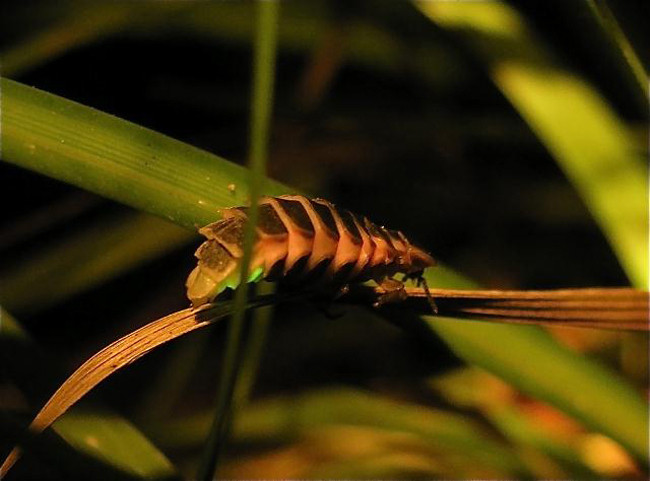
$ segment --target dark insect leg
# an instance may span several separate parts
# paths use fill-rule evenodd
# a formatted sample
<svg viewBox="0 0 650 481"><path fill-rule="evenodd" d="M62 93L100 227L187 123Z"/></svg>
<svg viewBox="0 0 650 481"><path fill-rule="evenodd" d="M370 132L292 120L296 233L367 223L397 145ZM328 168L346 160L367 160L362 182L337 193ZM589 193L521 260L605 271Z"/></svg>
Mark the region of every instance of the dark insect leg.
<svg viewBox="0 0 650 481"><path fill-rule="evenodd" d="M438 307L429 290L429 288L426 280L421 273L420 276L416 278L416 286L418 287L423 286L428 301L433 313L437 315L438 313Z"/></svg>
<svg viewBox="0 0 650 481"><path fill-rule="evenodd" d="M426 280L423 275L423 272L416 272L418 273L405 274L401 282L406 282L407 280L412 279L416 282L416 287L423 287L429 304L434 314L438 314L438 308L433 297L430 292Z"/></svg>
<svg viewBox="0 0 650 481"><path fill-rule="evenodd" d="M385 278L378 282L379 286L385 292L380 295L373 305L373 307L378 308L387 303L399 302L404 300L408 297L403 283L395 279L389 278Z"/></svg>

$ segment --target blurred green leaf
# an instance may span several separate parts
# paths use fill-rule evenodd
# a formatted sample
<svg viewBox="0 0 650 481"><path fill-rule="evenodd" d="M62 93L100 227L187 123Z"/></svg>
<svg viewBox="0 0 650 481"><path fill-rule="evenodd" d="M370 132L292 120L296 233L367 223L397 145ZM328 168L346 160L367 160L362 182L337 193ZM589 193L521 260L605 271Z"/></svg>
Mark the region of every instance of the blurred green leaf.
<svg viewBox="0 0 650 481"><path fill-rule="evenodd" d="M81 2L72 0L57 2L59 8L46 27L37 28L4 49L0 55L3 59L3 75L15 77L76 48L112 36L132 36L138 38L179 35L225 43L250 44L255 28L252 2L161 2L154 0L142 0L138 2ZM453 82L454 74L463 67L448 51L434 42L427 43L425 48L413 50L399 38L375 22L369 22L361 18L343 22L329 2L313 1L307 6L297 2L288 2L283 7L283 19L279 29L279 45L284 52L307 54L318 48L320 42L334 29L343 33L340 37L345 47L345 60L367 68L388 71L398 71L403 69L406 55L419 74L438 85ZM431 62L432 54L437 60L435 65L444 64L444 69L435 68Z"/></svg>
<svg viewBox="0 0 650 481"><path fill-rule="evenodd" d="M83 453L88 454L122 471L144 478L168 478L176 474L173 466L162 452L158 451L150 441L128 421L117 414L104 410L90 410L86 408L78 408L72 410L54 424L53 429L68 443L75 449Z"/></svg>
<svg viewBox="0 0 650 481"><path fill-rule="evenodd" d="M610 436L621 444L640 460L647 464L649 419L647 407L642 398L627 380L604 366L560 344L543 329L532 326L506 326L483 321L460 321L437 316L421 316L415 323L422 323L445 340L456 354L468 362L486 369L520 390L538 399L548 402L579 420L589 427ZM424 273L430 286L454 288L476 288L475 284L459 276L438 276L435 269L430 269Z"/></svg>
<svg viewBox="0 0 650 481"><path fill-rule="evenodd" d="M418 2L418 6L424 14L444 28L457 33L479 57L495 83L551 153L579 192L603 230L629 277L636 286L646 288L648 279L648 246L647 183L648 173L642 152L643 147L635 144L633 136L626 125L591 85L574 73L558 65L542 44L529 30L523 19L516 10L501 1L462 3L452 2Z"/></svg>
<svg viewBox="0 0 650 481"><path fill-rule="evenodd" d="M15 75L48 61L71 49L78 48L85 44L121 30L131 23L132 19L138 8L135 2L82 2L67 2L58 2L57 18L47 27L38 29L30 35L13 45L5 47L2 52L3 75Z"/></svg>
<svg viewBox="0 0 650 481"><path fill-rule="evenodd" d="M399 440L395 440L385 452L380 451L374 455L367 455L360 459L347 460L318 464L311 469L306 477L313 479L405 479L403 480L445 478L459 474L459 470L448 470L446 466L441 468L440 462L423 448L421 448L423 452L417 453L401 452ZM339 434L343 436L350 433L343 432ZM392 441L387 438L386 443ZM367 437L364 441L368 442Z"/></svg>
<svg viewBox="0 0 650 481"><path fill-rule="evenodd" d="M53 430L70 445L79 451L130 475L145 478L168 477L174 475L175 471L171 463L146 437L124 418L105 409L99 409L86 406L71 410L68 415L53 426ZM41 354L37 355L37 349L16 320L4 310L0 310L0 355L3 367L10 375L13 381L27 393L40 399L44 386L46 390L50 387L36 384L32 371L38 371L40 380L59 378L52 367L56 364Z"/></svg>
<svg viewBox="0 0 650 481"><path fill-rule="evenodd" d="M567 443L548 435L531 423L529 419L515 408L504 405L501 409L495 409L486 415L514 445L529 449L532 448L544 454L562 470L565 477L572 479L595 479L599 475L581 461L581 453L572 446Z"/></svg>
<svg viewBox="0 0 650 481"><path fill-rule="evenodd" d="M556 406L580 420L589 427L610 436L624 446L639 459L647 463L648 441L648 416L646 404L624 379L602 366L559 345L552 337L542 330L523 326L516 329L473 321L470 326L450 319L425 317L425 322L448 342L455 352L471 363L481 366L497 375L522 391Z"/></svg>
<svg viewBox="0 0 650 481"><path fill-rule="evenodd" d="M1 301L9 310L26 313L44 309L73 295L82 292L131 269L140 264L168 253L191 240L195 236L189 231L155 217L137 213L129 213L117 218L107 220L103 219L57 243L49 243L25 261L10 269L0 270Z"/></svg>
<svg viewBox="0 0 650 481"><path fill-rule="evenodd" d="M464 416L441 410L388 400L365 392L346 389L331 389L254 403L244 408L236 419L233 435L236 442L246 443L274 441L287 443L317 428L332 425L371 426L381 430L415 434L431 446L446 453L466 460L471 458L476 463L512 475L524 473L525 469L505 446L493 439L479 424ZM152 436L165 446L186 448L202 441L208 428L211 416L209 412L192 414L189 418L176 419L152 428Z"/></svg>
<svg viewBox="0 0 650 481"><path fill-rule="evenodd" d="M578 419L589 427L610 436L624 446L639 459L647 463L649 422L647 407L635 389L624 379L604 366L561 345L546 332L540 328L528 326L508 326L479 321L463 321L431 316L422 316L420 320L444 339L460 357L495 374L520 390L538 399L546 401ZM441 286L434 270L426 272L428 282L432 285ZM444 284L451 288L473 287L469 282Z"/></svg>
<svg viewBox="0 0 650 481"><path fill-rule="evenodd" d="M559 436L553 436L536 424L529 414L524 413L515 399L510 399L497 389L495 394L493 382L488 382L491 375L475 367L466 367L432 379L428 383L447 400L455 405L477 410L490 420L496 428L518 448L532 449L537 453L544 453L547 462L552 464L555 473L544 473L536 472L537 477L562 477L572 479L594 479L598 475L581 461L581 454L570 441Z"/></svg>

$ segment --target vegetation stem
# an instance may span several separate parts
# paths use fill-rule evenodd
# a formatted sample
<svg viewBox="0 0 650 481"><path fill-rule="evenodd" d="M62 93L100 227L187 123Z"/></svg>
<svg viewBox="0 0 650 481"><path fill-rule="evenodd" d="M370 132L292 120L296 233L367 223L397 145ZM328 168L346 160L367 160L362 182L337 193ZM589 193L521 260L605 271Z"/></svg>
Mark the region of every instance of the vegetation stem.
<svg viewBox="0 0 650 481"><path fill-rule="evenodd" d="M243 324L246 308L248 269L251 261L257 217L257 201L261 193L265 176L265 169L273 93L273 85L279 3L271 1L259 1L258 8L254 61L250 153L249 162L250 172L249 187L251 208L249 212L249 219L244 236L244 253L241 269L240 285L235 294L234 314L229 324L223 368L219 389L215 416L206 445L198 479L206 481L213 479L216 475L229 434L232 411L232 402L236 379L240 370L240 350Z"/></svg>

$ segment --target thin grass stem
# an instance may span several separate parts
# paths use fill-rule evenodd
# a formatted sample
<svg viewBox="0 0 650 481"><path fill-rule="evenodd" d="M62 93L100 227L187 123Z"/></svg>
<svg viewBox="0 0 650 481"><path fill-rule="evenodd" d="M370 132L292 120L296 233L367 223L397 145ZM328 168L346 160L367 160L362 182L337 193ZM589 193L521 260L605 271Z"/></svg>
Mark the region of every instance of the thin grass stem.
<svg viewBox="0 0 650 481"><path fill-rule="evenodd" d="M269 307L253 311L251 321L250 332L244 343L241 361L241 371L236 383L234 393L234 399L235 405L239 407L247 404L258 372L261 358L266 341L273 308ZM275 290L275 284L261 284L258 288L259 295L273 295Z"/></svg>
<svg viewBox="0 0 650 481"><path fill-rule="evenodd" d="M204 450L204 454L198 475L198 479L207 481L213 479L216 475L230 431L230 421L233 409L232 403L236 380L240 369L240 355L242 331L246 305L248 272L252 254L258 214L257 209L257 201L262 191L265 172L272 102L277 35L277 25L279 4L275 2L263 1L258 3L258 13L255 43L250 152L249 163L250 171L249 189L251 207L244 235L244 253L241 266L240 285L235 294L234 313L229 324L223 368L219 388L216 414Z"/></svg>

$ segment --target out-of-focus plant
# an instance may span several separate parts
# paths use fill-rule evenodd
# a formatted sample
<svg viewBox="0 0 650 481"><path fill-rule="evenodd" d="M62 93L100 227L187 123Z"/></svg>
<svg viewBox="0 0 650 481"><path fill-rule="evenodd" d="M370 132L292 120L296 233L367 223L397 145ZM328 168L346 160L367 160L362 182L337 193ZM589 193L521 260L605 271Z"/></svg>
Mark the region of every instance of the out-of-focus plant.
<svg viewBox="0 0 650 481"><path fill-rule="evenodd" d="M236 420L234 441L246 456L229 458L224 474L250 477L272 472L291 477L410 477L588 477L638 475L647 461L647 405L620 375L561 346L539 329L466 323L432 317L414 320L430 343L437 332L466 362L491 371L502 379L486 387L485 373L460 378L451 385L438 378L426 382L458 408L472 410L472 416L388 399L377 393L322 391L252 403ZM433 23L400 37L399 23L418 19L417 10L377 3L370 16L355 10L344 23L345 13L327 18L329 4L320 2L313 10L289 4L279 27L279 52L304 53L320 47L314 32L341 32L337 65L330 66L330 74L343 66L367 68L379 76L405 69L432 85L453 81L460 68L459 51L482 67L566 174L609 240L630 279L642 288L647 280L647 178L639 144L624 121L585 76L562 65L542 38L532 34L523 11L498 2L463 4L424 1L416 5ZM126 216L44 251L5 274L0 298L20 310L43 309L137 266L145 260L161 256L190 240L196 227L217 219L218 208L247 203L247 172L232 163L138 126L8 80L1 81L3 159L174 222L186 230L138 214ZM33 34L28 41L3 50L4 72L24 72L82 45L115 35L163 38L174 31L235 45L248 43L254 30L249 3L185 4L103 4L64 2L58 22ZM182 413L171 423L154 419L148 429L152 440L174 453L197 452L213 413ZM624 30L607 16L599 28L621 45L622 57L637 78L644 75ZM55 429L68 429L73 436L92 440L104 428L65 417ZM560 409L564 418L552 424L575 431L551 434L534 423L552 411L546 403ZM434 272L429 281L438 286L471 286L453 271ZM463 399L462 389L488 396L497 392L509 392L496 402ZM289 192L289 187L268 180L263 188L268 195ZM42 297L28 287L30 278L40 285L57 285ZM597 16L602 14L597 5L586 2L586 10ZM356 441L332 449L342 436ZM125 469L108 455L105 465ZM435 27L445 31L444 42L434 36ZM143 475L136 462L125 471ZM183 397L183 380L178 381L176 397ZM606 464L604 458L618 455L617 462ZM139 441L121 439L130 449ZM176 464L183 471L193 472L182 462ZM176 440L169 440L170 432L180 433ZM396 8L404 17L389 15Z"/></svg>

